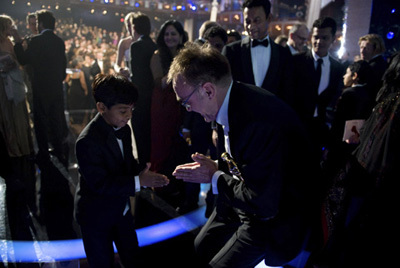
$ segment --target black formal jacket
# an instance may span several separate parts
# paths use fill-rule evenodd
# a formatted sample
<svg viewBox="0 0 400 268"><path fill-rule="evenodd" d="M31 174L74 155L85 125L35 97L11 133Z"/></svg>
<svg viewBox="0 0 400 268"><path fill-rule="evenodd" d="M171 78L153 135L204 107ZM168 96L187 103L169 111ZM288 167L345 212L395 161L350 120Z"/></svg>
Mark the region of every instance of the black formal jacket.
<svg viewBox="0 0 400 268"><path fill-rule="evenodd" d="M344 89L339 99L335 108L334 118L331 130L335 139L340 142L343 136L345 122L348 120L358 120L362 119L366 120L370 115L375 103L375 99L371 97L370 92L370 88L366 85L361 85L359 86L351 87Z"/></svg>
<svg viewBox="0 0 400 268"><path fill-rule="evenodd" d="M94 78L97 74L101 73L101 69L99 64L98 63L97 58L92 64L90 67L90 75Z"/></svg>
<svg viewBox="0 0 400 268"><path fill-rule="evenodd" d="M75 199L75 216L79 224L101 223L122 215L130 196L135 196L135 183L134 176L139 174L139 168L137 163L133 156L132 151L130 129L128 125L129 135L123 138L124 150L124 159L123 157L112 127L106 123L101 115L97 114L81 133L76 142L76 155L79 167L80 177L79 183L77 187Z"/></svg>
<svg viewBox="0 0 400 268"><path fill-rule="evenodd" d="M269 44L271 47L271 57L269 67L263 83L261 87L273 93L291 105L293 102L293 84L292 77L293 73L292 56L289 50L275 43L269 39ZM230 64L233 80L255 85L253 70L251 59L251 40L249 36L240 40L232 43L225 46L222 52L227 58Z"/></svg>
<svg viewBox="0 0 400 268"><path fill-rule="evenodd" d="M154 52L157 48L157 46L149 36L144 35L136 41L132 43L130 48L131 52L131 64L132 82L139 88L139 93L145 89L152 89L154 85L153 84L153 80L152 73L150 67L150 61L152 56Z"/></svg>
<svg viewBox="0 0 400 268"><path fill-rule="evenodd" d="M378 55L374 57L368 62L371 67L372 71L371 84L371 92L375 98L377 94L382 86L382 79L385 72L388 66L388 62L384 59L383 55Z"/></svg>
<svg viewBox="0 0 400 268"><path fill-rule="evenodd" d="M317 210L314 201L316 162L312 162L308 154L309 140L301 123L293 110L281 100L269 92L258 87L234 81L231 91L228 108L229 134L231 154L238 166L244 180L240 181L234 178L228 173L221 175L218 180L218 189L217 214L222 217L234 219L245 218L266 224L262 231L269 233L270 240L267 247L268 264L281 264L292 259L298 254L304 240L305 231L310 225L313 213ZM224 151L224 139L218 138L218 146L219 152ZM226 164L220 159L219 164L222 170L226 170Z"/></svg>
<svg viewBox="0 0 400 268"><path fill-rule="evenodd" d="M33 96L40 96L47 97L43 99L49 99L48 97L56 95L57 96L63 95L63 82L66 76L66 58L64 41L51 30L47 30L33 37L32 38L26 50L24 50L21 43L17 43L14 47L15 52L18 60L22 65L29 64L32 66L33 72L32 82Z"/></svg>
<svg viewBox="0 0 400 268"><path fill-rule="evenodd" d="M332 120L334 108L343 88L343 81L344 69L340 62L329 56L330 64L330 74L328 87L320 94L318 94L318 79L316 76L316 71L314 65L314 61L311 50L297 54L293 56L293 63L295 67L294 74L295 89L294 108L302 120L308 125L314 116L315 108L318 107L318 116L321 122L325 123Z"/></svg>

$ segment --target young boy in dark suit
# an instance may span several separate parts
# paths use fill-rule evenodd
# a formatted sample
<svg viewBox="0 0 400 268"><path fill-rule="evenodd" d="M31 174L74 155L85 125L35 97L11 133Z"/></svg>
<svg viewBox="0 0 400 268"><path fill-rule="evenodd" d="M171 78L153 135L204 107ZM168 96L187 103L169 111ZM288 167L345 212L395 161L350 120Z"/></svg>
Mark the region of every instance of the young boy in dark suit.
<svg viewBox="0 0 400 268"><path fill-rule="evenodd" d="M112 267L114 260L113 241L116 245L123 267L136 267L137 262L138 242L134 224L134 218L130 211L129 197L135 196L135 192L139 191L141 186L154 187L166 186L169 182L166 176L149 171L150 162L144 168L139 166L133 156L131 142L131 129L127 124L131 118L133 108L138 96L137 90L133 84L121 75L106 75L100 74L95 77L93 84L93 93L98 113L86 127L79 136L76 143L76 155L79 167L80 179L75 198L75 216L80 226L85 250L89 265L93 267Z"/></svg>

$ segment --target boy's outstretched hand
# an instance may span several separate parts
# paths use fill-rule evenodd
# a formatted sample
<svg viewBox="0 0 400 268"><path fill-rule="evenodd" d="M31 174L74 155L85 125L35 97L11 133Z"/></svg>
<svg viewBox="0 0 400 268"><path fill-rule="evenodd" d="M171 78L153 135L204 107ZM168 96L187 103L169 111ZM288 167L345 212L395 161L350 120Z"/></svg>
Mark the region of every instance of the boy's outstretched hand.
<svg viewBox="0 0 400 268"><path fill-rule="evenodd" d="M169 179L164 175L150 171L149 169L151 165L151 163L146 163L146 167L140 172L139 176L140 184L141 186L152 187L163 187L169 184Z"/></svg>

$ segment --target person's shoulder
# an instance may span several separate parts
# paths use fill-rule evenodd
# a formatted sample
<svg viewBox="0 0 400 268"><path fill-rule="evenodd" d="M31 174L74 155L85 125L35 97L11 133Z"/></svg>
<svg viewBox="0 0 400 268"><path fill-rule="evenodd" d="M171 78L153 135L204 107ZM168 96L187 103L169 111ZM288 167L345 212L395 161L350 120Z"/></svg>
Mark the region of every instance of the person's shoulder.
<svg viewBox="0 0 400 268"><path fill-rule="evenodd" d="M290 60L292 59L292 55L289 48L288 47L284 47L280 45L273 42L271 42L272 53L278 53L280 58L281 56L284 61Z"/></svg>
<svg viewBox="0 0 400 268"><path fill-rule="evenodd" d="M229 58L231 58L231 56L236 56L239 52L240 54L245 41L242 39L243 40L238 40L228 44L224 46L222 53L224 55L228 57Z"/></svg>
<svg viewBox="0 0 400 268"><path fill-rule="evenodd" d="M329 55L329 59L331 63L332 65L332 63L337 64L342 66L342 64L339 60L339 59L336 58L331 55Z"/></svg>
<svg viewBox="0 0 400 268"><path fill-rule="evenodd" d="M234 87L232 89L232 93L235 97L235 99L242 103L247 103L250 105L246 105L247 109L260 112L258 116L259 120L276 121L272 118L287 118L296 117L294 110L287 104L281 99L274 94L267 90L253 85L240 82L236 82ZM279 115L275 113L279 110ZM274 116L270 117L272 113ZM278 120L278 122L284 123L282 122Z"/></svg>
<svg viewBox="0 0 400 268"><path fill-rule="evenodd" d="M235 41L234 41L226 45L226 46L233 47L241 46L242 40L237 40Z"/></svg>
<svg viewBox="0 0 400 268"><path fill-rule="evenodd" d="M119 41L117 47L121 49L125 50L129 48L131 44L131 39L132 41L131 37L125 37Z"/></svg>
<svg viewBox="0 0 400 268"><path fill-rule="evenodd" d="M14 52L13 45L12 41L8 38L7 38L2 42L0 42L0 53L6 53L13 54Z"/></svg>
<svg viewBox="0 0 400 268"><path fill-rule="evenodd" d="M233 49L239 49L246 45L248 45L250 42L250 37L246 37L240 40L237 40L233 42L226 45L225 46L225 47Z"/></svg>
<svg viewBox="0 0 400 268"><path fill-rule="evenodd" d="M352 95L354 95L356 92L358 87L346 87L348 88L344 88L341 94L341 97L346 97Z"/></svg>
<svg viewBox="0 0 400 268"><path fill-rule="evenodd" d="M82 131L78 137L76 143L87 143L85 142L101 143L105 140L110 130L110 126L108 128L104 120L100 114L97 114L86 126Z"/></svg>
<svg viewBox="0 0 400 268"><path fill-rule="evenodd" d="M300 52L293 55L293 58L312 58L312 53L308 50L306 51Z"/></svg>
<svg viewBox="0 0 400 268"><path fill-rule="evenodd" d="M30 44L29 42L30 46L32 43L35 44L35 42L39 42L42 38L43 40L43 35L41 34L35 34L37 35L33 35L30 39Z"/></svg>
<svg viewBox="0 0 400 268"><path fill-rule="evenodd" d="M256 86L252 84L245 83L238 81L237 81L233 84L232 91L242 96L247 95L251 96L255 99L271 98L275 98L276 97L274 94L267 90L263 88Z"/></svg>
<svg viewBox="0 0 400 268"><path fill-rule="evenodd" d="M303 66L308 65L312 63L314 63L314 59L311 50L306 50L308 51L301 52L291 56L294 62L296 70L297 69L299 69L297 65Z"/></svg>
<svg viewBox="0 0 400 268"><path fill-rule="evenodd" d="M131 43L130 47L133 48L142 48L155 49L157 46L153 40L149 37L148 36L144 36Z"/></svg>
<svg viewBox="0 0 400 268"><path fill-rule="evenodd" d="M375 57L374 57L369 61L369 65L374 68L379 67L386 68L388 64L384 57L382 56L384 55L379 55Z"/></svg>

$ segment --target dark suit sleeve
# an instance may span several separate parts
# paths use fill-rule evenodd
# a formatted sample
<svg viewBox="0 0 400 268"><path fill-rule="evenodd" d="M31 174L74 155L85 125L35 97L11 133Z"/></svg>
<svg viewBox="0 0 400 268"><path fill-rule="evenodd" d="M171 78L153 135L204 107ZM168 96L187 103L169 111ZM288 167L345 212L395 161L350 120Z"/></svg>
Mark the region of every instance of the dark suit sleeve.
<svg viewBox="0 0 400 268"><path fill-rule="evenodd" d="M93 139L87 138L79 139L76 145L76 155L82 176L82 178L87 186L93 191L101 195L112 196L128 195L133 196L135 195L135 185L134 174L124 174L122 171L124 168L122 163L117 162L122 160L116 158L114 155L110 155L110 152Z"/></svg>
<svg viewBox="0 0 400 268"><path fill-rule="evenodd" d="M294 90L295 86L294 81L294 70L293 57L288 49L282 48L284 47L279 47L280 62L280 66L282 67L281 73L279 77L280 81L278 81L279 85L278 86L278 96L282 99L288 104L293 107L294 105L294 94L295 94Z"/></svg>
<svg viewBox="0 0 400 268"><path fill-rule="evenodd" d="M236 44L236 42L231 44L224 46L222 53L228 60L230 65L232 77L236 81L249 82L245 80L241 71L242 66L241 62L240 43L240 42Z"/></svg>
<svg viewBox="0 0 400 268"><path fill-rule="evenodd" d="M21 65L25 65L29 63L30 63L29 53L32 49L32 42L31 42L28 47L26 51L24 51L24 49L22 45L22 43L16 43L14 46L14 51L16 55L18 61Z"/></svg>

